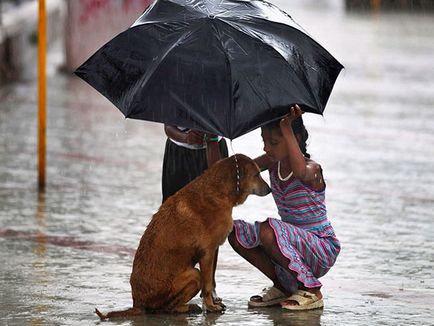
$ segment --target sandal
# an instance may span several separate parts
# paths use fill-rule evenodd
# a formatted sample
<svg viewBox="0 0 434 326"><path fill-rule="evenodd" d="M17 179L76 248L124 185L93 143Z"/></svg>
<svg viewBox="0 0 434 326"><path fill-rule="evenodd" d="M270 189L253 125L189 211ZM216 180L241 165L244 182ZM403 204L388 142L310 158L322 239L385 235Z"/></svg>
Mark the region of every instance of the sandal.
<svg viewBox="0 0 434 326"><path fill-rule="evenodd" d="M282 302L282 308L289 310L298 311L305 310L309 310L321 308L324 306L323 299L319 299L315 294L307 291L299 290ZM294 301L298 303L298 305L285 304L284 301Z"/></svg>
<svg viewBox="0 0 434 326"><path fill-rule="evenodd" d="M249 308L250 307L266 307L270 306L277 305L281 302L287 298L287 296L281 291L277 288L273 286L268 288L263 289L262 295L256 295L251 297L248 303Z"/></svg>

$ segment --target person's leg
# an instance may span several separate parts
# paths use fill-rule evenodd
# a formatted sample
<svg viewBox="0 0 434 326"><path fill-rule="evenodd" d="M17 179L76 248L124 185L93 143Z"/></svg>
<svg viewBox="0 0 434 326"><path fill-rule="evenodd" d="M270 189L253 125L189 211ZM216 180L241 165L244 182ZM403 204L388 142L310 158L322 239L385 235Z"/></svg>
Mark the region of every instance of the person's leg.
<svg viewBox="0 0 434 326"><path fill-rule="evenodd" d="M288 267L290 260L282 254L278 245L274 231L267 221L261 224L260 231L260 239L263 250L270 259L278 264L282 267L289 271L297 279L297 273L289 269ZM320 291L320 287L314 288L309 288L305 287L303 283L299 282L298 281L299 289L307 291L313 293L320 299L323 297ZM285 304L297 304L296 302L286 301Z"/></svg>
<svg viewBox="0 0 434 326"><path fill-rule="evenodd" d="M188 173L188 166L185 162L185 157L189 156L188 155L188 150L182 147L175 144L171 140L167 139L163 161L162 174L162 201L164 201L175 193L190 181Z"/></svg>
<svg viewBox="0 0 434 326"><path fill-rule="evenodd" d="M259 269L262 273L272 281L274 286L286 294L287 292L280 283L277 277L274 265L270 258L266 253L261 246L249 249L243 247L238 241L235 234L235 231L232 231L229 236L228 240L233 249L241 256L254 266Z"/></svg>
<svg viewBox="0 0 434 326"><path fill-rule="evenodd" d="M174 143L168 139L167 141L163 160L162 183L163 202L182 188L203 172L206 168L206 153L204 149L197 149L199 150L185 148Z"/></svg>

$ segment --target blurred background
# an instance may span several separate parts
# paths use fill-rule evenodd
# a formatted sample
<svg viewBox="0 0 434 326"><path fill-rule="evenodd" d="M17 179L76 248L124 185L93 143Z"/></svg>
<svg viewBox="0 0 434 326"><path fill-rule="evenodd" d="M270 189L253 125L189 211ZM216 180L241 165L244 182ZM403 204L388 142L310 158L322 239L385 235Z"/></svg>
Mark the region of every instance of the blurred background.
<svg viewBox="0 0 434 326"><path fill-rule="evenodd" d="M161 203L161 170L165 138L162 124L125 120L119 110L85 83L72 75L72 71L107 41L130 26L149 4L149 0L47 0L48 41L47 66L47 183L45 192L39 192L37 184L37 42L38 0L2 0L0 4L0 262L0 323L6 325L86 325L98 323L94 308L104 311L131 306L129 279L134 251L148 222ZM308 151L323 167L326 180L329 216L343 247L336 264L324 278L325 310L295 313L274 309L247 309L247 299L269 285L267 279L236 255L226 242L221 249L217 274L217 291L228 307L224 315L174 316L158 315L114 323L121 325L364 325L432 325L434 296L434 127L434 0L272 0L340 61L346 67L338 79L323 116L303 115L310 134ZM277 215L273 200L270 196L264 198L251 197L244 205L234 210L234 217L254 221ZM262 140L257 130L230 143L230 152L241 152L254 157L262 153Z"/></svg>

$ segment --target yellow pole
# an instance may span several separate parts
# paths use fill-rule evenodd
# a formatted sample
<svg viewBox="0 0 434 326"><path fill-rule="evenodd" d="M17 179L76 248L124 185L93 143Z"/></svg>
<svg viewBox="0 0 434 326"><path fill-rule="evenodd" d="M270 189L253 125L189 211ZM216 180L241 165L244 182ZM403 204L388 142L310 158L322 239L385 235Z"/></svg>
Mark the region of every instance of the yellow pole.
<svg viewBox="0 0 434 326"><path fill-rule="evenodd" d="M39 77L38 82L38 187L39 191L45 190L46 168L46 13L45 0L39 0L39 9L38 32L38 73Z"/></svg>
<svg viewBox="0 0 434 326"><path fill-rule="evenodd" d="M379 12L381 8L381 0L371 0L371 6L374 12Z"/></svg>

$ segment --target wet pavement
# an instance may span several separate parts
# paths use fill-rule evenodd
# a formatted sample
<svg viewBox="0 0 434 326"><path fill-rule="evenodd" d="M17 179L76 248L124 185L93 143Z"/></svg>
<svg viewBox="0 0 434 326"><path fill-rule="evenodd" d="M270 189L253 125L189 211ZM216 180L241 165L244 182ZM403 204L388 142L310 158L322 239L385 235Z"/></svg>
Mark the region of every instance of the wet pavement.
<svg viewBox="0 0 434 326"><path fill-rule="evenodd" d="M344 247L335 266L322 278L325 310L293 313L276 308L264 309L247 309L247 299L269 284L266 278L237 256L226 242L221 249L217 274L217 291L228 307L226 313L185 316L152 315L128 321L108 322L120 325L434 325L434 285L434 138L434 19L427 14L347 14L338 1L294 1L293 7L284 1L273 1L286 10L322 44L344 64L346 69L339 78L323 118L305 114L306 124L311 136L308 150L323 167L327 184L327 200L329 216ZM0 88L0 325L91 325L100 323L93 311L96 306L103 311L132 306L129 283L133 253L152 213L156 211L161 200L160 177L165 138L161 125L124 119L120 112L88 86L76 78L50 72L48 93L47 166L47 188L44 194L37 193L37 86L34 81ZM235 209L234 217L254 221L277 215L272 198L250 197L243 206ZM261 154L262 143L258 132L253 132L232 142L233 151L255 156ZM58 53L49 53L52 66L59 59Z"/></svg>

